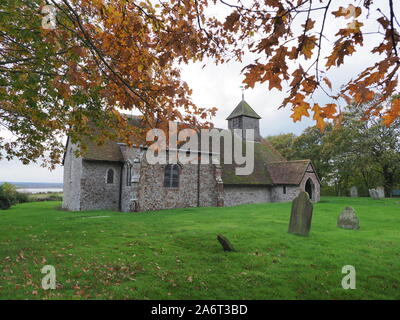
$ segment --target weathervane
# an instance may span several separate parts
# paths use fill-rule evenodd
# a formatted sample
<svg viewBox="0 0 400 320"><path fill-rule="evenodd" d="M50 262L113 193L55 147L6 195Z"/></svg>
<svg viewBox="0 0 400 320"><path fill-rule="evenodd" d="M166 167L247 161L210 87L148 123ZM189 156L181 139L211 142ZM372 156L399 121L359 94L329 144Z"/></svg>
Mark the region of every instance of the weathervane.
<svg viewBox="0 0 400 320"><path fill-rule="evenodd" d="M241 86L240 87L242 91L242 101L244 101L244 90L245 90L243 85Z"/></svg>

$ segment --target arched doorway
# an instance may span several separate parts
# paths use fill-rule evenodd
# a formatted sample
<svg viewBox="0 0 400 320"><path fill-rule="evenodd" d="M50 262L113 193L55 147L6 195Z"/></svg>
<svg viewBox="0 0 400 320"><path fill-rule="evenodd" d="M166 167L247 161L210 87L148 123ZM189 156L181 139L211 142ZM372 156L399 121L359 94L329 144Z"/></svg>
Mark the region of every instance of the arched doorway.
<svg viewBox="0 0 400 320"><path fill-rule="evenodd" d="M314 184L311 179L310 177L306 182L305 187L305 191L308 193L310 200L313 200L314 190Z"/></svg>

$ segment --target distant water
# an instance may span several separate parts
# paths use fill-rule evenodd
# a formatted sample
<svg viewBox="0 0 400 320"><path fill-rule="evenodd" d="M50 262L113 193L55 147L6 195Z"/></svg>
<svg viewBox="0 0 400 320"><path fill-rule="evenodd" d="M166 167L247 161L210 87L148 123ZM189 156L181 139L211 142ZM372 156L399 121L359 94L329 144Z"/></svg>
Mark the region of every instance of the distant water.
<svg viewBox="0 0 400 320"><path fill-rule="evenodd" d="M50 183L30 182L9 182L9 183L14 185L17 189L19 192L26 193L38 193L57 192L63 192L63 184L61 183ZM0 185L4 183L4 181L0 181Z"/></svg>
<svg viewBox="0 0 400 320"><path fill-rule="evenodd" d="M61 188L17 188L17 191L23 193L30 193L34 194L39 193L47 193L49 192L54 193L63 192L63 189Z"/></svg>

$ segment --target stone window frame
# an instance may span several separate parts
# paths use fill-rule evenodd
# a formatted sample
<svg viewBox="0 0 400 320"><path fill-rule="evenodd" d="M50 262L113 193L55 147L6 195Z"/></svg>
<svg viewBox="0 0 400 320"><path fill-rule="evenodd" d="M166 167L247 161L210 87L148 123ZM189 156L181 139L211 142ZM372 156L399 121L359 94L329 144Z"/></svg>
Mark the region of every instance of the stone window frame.
<svg viewBox="0 0 400 320"><path fill-rule="evenodd" d="M133 166L131 162L132 161L127 160L125 164L126 170L126 186L131 186L132 184L132 170Z"/></svg>
<svg viewBox="0 0 400 320"><path fill-rule="evenodd" d="M116 173L114 168L108 167L110 168L107 168L105 176L105 181L106 185L114 185L115 183ZM112 174L112 182L107 182L109 181L108 177L109 179L109 173L111 169L113 173Z"/></svg>
<svg viewBox="0 0 400 320"><path fill-rule="evenodd" d="M164 188L171 189L179 189L180 183L180 177L182 169L182 166L179 164L168 164L164 166L163 165L164 173L164 179L163 184ZM174 185L173 169L175 168L178 168L177 173L176 184ZM170 171L169 179L168 184L166 180L167 176L167 172L168 168L171 168Z"/></svg>

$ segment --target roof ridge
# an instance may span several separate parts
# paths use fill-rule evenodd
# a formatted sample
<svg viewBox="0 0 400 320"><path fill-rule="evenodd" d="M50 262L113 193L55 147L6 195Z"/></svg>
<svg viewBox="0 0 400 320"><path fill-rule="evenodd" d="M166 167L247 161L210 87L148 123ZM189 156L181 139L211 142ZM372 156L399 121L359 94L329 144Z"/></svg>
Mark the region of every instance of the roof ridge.
<svg viewBox="0 0 400 320"><path fill-rule="evenodd" d="M289 160L283 161L273 162L268 163L270 164L276 164L283 163L298 162L309 162L312 160L310 159L302 159L298 160Z"/></svg>
<svg viewBox="0 0 400 320"><path fill-rule="evenodd" d="M227 120L241 116L245 116L254 118L258 119L262 119L261 118L254 110L245 100L241 100L240 102L226 119Z"/></svg>

